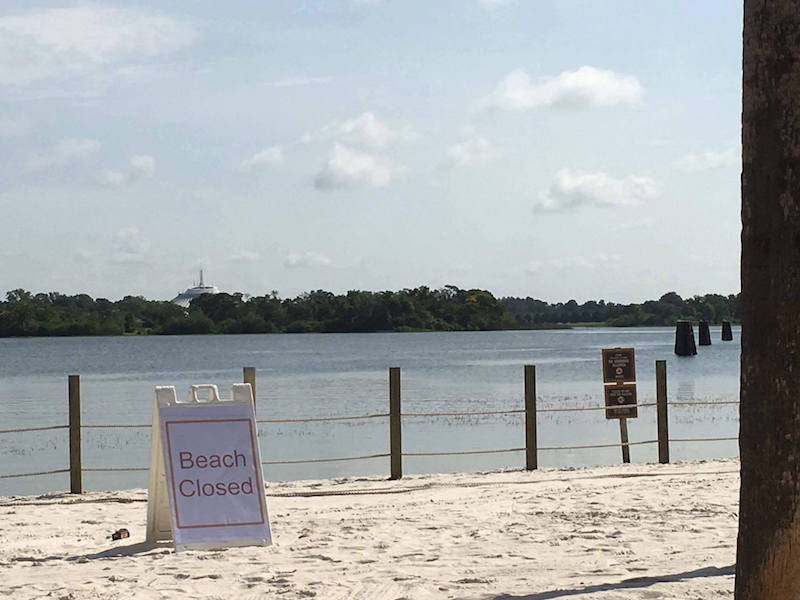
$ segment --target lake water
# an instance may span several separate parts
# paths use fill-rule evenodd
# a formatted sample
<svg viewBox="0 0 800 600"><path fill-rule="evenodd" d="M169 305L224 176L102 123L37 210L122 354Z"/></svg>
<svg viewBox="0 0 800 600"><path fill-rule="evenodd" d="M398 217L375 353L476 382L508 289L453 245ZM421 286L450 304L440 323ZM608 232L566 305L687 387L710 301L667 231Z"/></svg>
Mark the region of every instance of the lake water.
<svg viewBox="0 0 800 600"><path fill-rule="evenodd" d="M667 359L669 400L682 402L739 400L740 330L734 327L734 342L720 342L720 329L712 327L712 347L699 347L697 357L675 357L673 328L596 328L550 331L362 334L0 339L0 429L67 424L67 374L81 374L83 424L150 423L155 385L174 385L183 396L191 383L217 383L223 396L229 396L231 384L242 380L242 366L257 367L257 415L263 419L388 413L388 368L401 367L403 412L449 412L523 409L523 364L536 364L538 408L603 406L601 348L635 347L639 403L655 402L655 359ZM262 460L269 461L339 457L389 452L388 418L347 422L260 424ZM523 414L482 417L407 417L403 419L403 452L435 452L525 447ZM0 475L68 467L68 433L63 431L0 434ZM538 442L540 447L619 443L619 423L605 420L603 411L539 413ZM148 467L150 429L83 429L83 467ZM671 438L735 437L738 433L738 406L670 406L669 426ZM349 475L388 476L389 458L348 462L265 466L267 480L315 479ZM503 454L404 458L404 473L467 471L524 467L524 452ZM539 451L539 466L573 467L620 463L621 452L619 448ZM737 441L671 443L671 460L738 456ZM20 479L0 479L0 496L68 489L68 474ZM147 487L147 473L84 473L84 487L90 490ZM629 425L631 442L656 439L655 407L643 407ZM657 444L631 446L633 462L657 462Z"/></svg>

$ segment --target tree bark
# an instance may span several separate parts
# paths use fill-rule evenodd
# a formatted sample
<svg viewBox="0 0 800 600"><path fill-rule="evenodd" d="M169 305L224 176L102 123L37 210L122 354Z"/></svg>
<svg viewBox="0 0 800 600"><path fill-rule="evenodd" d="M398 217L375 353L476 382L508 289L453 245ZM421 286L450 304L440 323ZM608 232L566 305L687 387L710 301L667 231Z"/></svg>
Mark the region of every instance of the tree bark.
<svg viewBox="0 0 800 600"><path fill-rule="evenodd" d="M736 600L786 600L800 598L800 365L800 0L744 0L742 151L742 331L740 437L741 475L740 509L735 590Z"/></svg>

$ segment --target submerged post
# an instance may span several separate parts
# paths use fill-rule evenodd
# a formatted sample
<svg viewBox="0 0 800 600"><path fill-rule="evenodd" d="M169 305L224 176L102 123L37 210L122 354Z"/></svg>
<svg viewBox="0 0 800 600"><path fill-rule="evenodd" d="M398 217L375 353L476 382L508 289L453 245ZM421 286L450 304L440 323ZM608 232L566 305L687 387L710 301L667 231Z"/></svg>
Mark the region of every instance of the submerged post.
<svg viewBox="0 0 800 600"><path fill-rule="evenodd" d="M620 418L619 420L622 455L623 463L627 464L630 463L630 455L627 422L627 418Z"/></svg>
<svg viewBox="0 0 800 600"><path fill-rule="evenodd" d="M250 384L252 392L254 407L254 411L256 406L256 371L255 367L243 367L243 382Z"/></svg>
<svg viewBox="0 0 800 600"><path fill-rule="evenodd" d="M730 321L722 321L722 325L721 338L722 341L732 341L733 337L731 325Z"/></svg>
<svg viewBox="0 0 800 600"><path fill-rule="evenodd" d="M711 339L709 325L708 321L702 320L698 322L698 340L700 346L704 346L711 345Z"/></svg>
<svg viewBox="0 0 800 600"><path fill-rule="evenodd" d="M657 414L659 464L665 464L669 463L669 444L668 421L667 388L667 368L665 360L657 360L655 365L656 371L656 392Z"/></svg>
<svg viewBox="0 0 800 600"><path fill-rule="evenodd" d="M390 479L402 479L402 452L401 431L402 427L401 420L401 377L400 368L396 367L392 367L389 371L390 413Z"/></svg>
<svg viewBox="0 0 800 600"><path fill-rule="evenodd" d="M70 471L70 492L74 494L79 494L83 493L82 484L81 443L81 418L80 395L80 376L76 374L68 376L69 427Z"/></svg>
<svg viewBox="0 0 800 600"><path fill-rule="evenodd" d="M536 402L536 388L535 365L524 365L524 372L525 417L526 463L526 470L534 470L538 468L537 431Z"/></svg>
<svg viewBox="0 0 800 600"><path fill-rule="evenodd" d="M675 346L674 349L675 354L679 356L692 356L697 354L694 337L693 328L691 322L684 320L678 320L676 324Z"/></svg>

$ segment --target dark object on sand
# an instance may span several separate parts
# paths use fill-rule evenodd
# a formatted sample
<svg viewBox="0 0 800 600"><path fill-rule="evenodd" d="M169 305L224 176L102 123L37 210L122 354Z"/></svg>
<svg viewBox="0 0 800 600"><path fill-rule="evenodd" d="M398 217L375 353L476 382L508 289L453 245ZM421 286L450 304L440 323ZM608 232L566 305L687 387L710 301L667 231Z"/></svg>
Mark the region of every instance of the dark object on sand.
<svg viewBox="0 0 800 600"><path fill-rule="evenodd" d="M115 532L111 535L111 539L115 541L125 538L128 538L130 535L128 530L124 528L121 528Z"/></svg>
<svg viewBox="0 0 800 600"><path fill-rule="evenodd" d="M674 352L679 356L692 356L697 354L692 324L688 321L680 320L676 324L676 332Z"/></svg>

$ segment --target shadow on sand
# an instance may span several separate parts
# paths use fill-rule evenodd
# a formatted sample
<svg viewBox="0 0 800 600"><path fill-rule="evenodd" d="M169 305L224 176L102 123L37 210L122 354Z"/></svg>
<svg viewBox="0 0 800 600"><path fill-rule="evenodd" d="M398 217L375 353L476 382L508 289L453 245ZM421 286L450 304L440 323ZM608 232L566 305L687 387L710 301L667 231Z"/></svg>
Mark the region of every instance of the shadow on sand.
<svg viewBox="0 0 800 600"><path fill-rule="evenodd" d="M171 542L160 542L154 543L146 541L127 545L112 547L102 551L90 554L81 554L69 556L60 555L40 556L20 556L12 558L10 562L23 564L28 563L35 565L50 562L64 561L69 562L86 562L91 560L121 557L127 557L155 551L160 554L172 552L173 547Z"/></svg>
<svg viewBox="0 0 800 600"><path fill-rule="evenodd" d="M66 560L71 561L90 560L119 557L124 557L147 553L156 550L161 550L169 553L172 549L172 542L149 542L145 541L124 546L118 546L99 552L92 554L86 554L68 558Z"/></svg>
<svg viewBox="0 0 800 600"><path fill-rule="evenodd" d="M628 579L614 583L596 584L579 588L569 589L552 590L524 595L514 595L504 594L493 598L492 600L549 600L599 592L641 588L661 583L673 583L695 578L735 575L735 564L724 567L706 567L681 573L658 576L640 577Z"/></svg>

